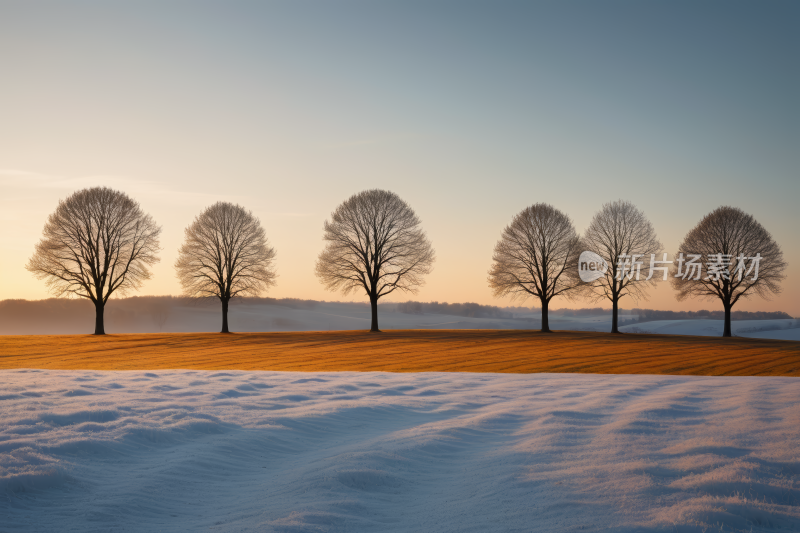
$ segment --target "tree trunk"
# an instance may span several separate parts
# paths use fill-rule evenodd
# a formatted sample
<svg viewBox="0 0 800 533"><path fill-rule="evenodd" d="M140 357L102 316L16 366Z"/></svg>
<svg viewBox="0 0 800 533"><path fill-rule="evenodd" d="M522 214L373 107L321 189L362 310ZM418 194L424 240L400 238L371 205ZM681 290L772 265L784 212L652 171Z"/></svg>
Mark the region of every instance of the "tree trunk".
<svg viewBox="0 0 800 533"><path fill-rule="evenodd" d="M725 312L724 321L724 326L723 337L732 337L731 324L731 308L732 306L724 302L723 303Z"/></svg>
<svg viewBox="0 0 800 533"><path fill-rule="evenodd" d="M229 298L221 298L222 304L222 328L221 333L229 333L228 320L228 308Z"/></svg>
<svg viewBox="0 0 800 533"><path fill-rule="evenodd" d="M378 311L377 307L378 299L370 297L371 309L371 327L370 332L380 332L378 325Z"/></svg>
<svg viewBox="0 0 800 533"><path fill-rule="evenodd" d="M105 335L104 326L104 304L101 300L95 303L96 314L95 329L94 335Z"/></svg>
<svg viewBox="0 0 800 533"><path fill-rule="evenodd" d="M618 298L614 297L612 300L612 326L611 333L619 333L618 326Z"/></svg>
<svg viewBox="0 0 800 533"><path fill-rule="evenodd" d="M541 300L542 307L541 330L541 332L551 332L549 325L549 317L548 312L549 302L545 299Z"/></svg>

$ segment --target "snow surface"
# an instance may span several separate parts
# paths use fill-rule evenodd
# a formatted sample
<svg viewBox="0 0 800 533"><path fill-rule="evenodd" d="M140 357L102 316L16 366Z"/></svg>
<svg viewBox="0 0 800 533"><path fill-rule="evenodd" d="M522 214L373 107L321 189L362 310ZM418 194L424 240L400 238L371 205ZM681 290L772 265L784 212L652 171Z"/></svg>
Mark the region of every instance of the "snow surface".
<svg viewBox="0 0 800 533"><path fill-rule="evenodd" d="M724 328L724 320L689 319L687 320L666 320L645 322L619 327L620 331L630 333L643 333L711 336L721 336ZM800 328L797 321L793 319L775 319L773 320L740 320L731 322L731 328L733 335L745 337L790 340L800 340Z"/></svg>
<svg viewBox="0 0 800 533"><path fill-rule="evenodd" d="M231 331L239 332L368 330L372 321L369 304L346 302L298 302L296 307L286 303L254 303L232 300L229 317ZM215 332L221 329L221 306L213 301L198 302L194 305L165 305L160 313L144 305L137 309L121 308L112 300L106 308L106 333ZM382 330L408 329L541 329L541 312L514 313L514 318L482 318L435 314L411 314L398 312L391 304L379 307L379 325ZM33 318L29 310L21 314L6 313L0 323L0 335L63 334L87 334L94 330L93 308L86 308L85 314L73 313L66 315L50 312ZM622 332L721 336L724 326L722 320L667 320L624 325L637 317L622 313L619 317ZM800 320L794 319L732 321L733 335L773 339L800 340ZM552 330L609 332L611 328L611 312L607 311L597 315L583 316L563 316L551 312L549 321Z"/></svg>
<svg viewBox="0 0 800 533"><path fill-rule="evenodd" d="M741 336L755 338L800 341L800 328L791 328L793 329L774 330L759 332L749 332L738 334Z"/></svg>
<svg viewBox="0 0 800 533"><path fill-rule="evenodd" d="M0 372L0 531L443 531L615 531L800 531L800 379L773 377L699 377L624 375L424 373L419 374L172 371L126 372L17 370Z"/></svg>
<svg viewBox="0 0 800 533"><path fill-rule="evenodd" d="M310 308L276 304L256 304L234 299L231 303L229 318L231 331L240 332L368 330L371 323L371 311L368 303L326 302L309 302ZM164 308L163 314L155 313L145 307L135 313L116 306L117 302L112 299L106 309L105 323L107 333L190 332L216 332L220 330L222 318L220 303L211 301L197 302L197 305L177 305ZM481 318L436 314L411 314L398 312L389 305L379 307L379 325L383 330L400 329L539 329L541 313L515 314L515 318ZM88 308L85 314L74 313L67 316L52 313L34 317L23 313L17 315L7 313L0 322L0 335L59 334L86 334L94 331L93 309ZM611 312L597 316L577 317L550 316L550 326L555 329L610 331L611 325ZM621 315L622 320L632 319L631 315Z"/></svg>

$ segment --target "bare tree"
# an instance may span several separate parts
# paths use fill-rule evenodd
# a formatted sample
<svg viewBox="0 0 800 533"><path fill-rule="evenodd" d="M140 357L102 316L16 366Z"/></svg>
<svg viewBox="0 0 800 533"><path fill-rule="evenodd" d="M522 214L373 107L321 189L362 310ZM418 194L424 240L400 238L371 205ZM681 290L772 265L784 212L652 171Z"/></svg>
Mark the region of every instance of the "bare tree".
<svg viewBox="0 0 800 533"><path fill-rule="evenodd" d="M707 215L684 237L670 283L677 292L677 300L682 301L690 297L713 299L719 298L722 302L725 313L723 337L731 337L731 309L740 300L756 295L766 299L781 292L780 283L785 277L784 272L787 266L780 247L765 228L750 215L738 208L722 206ZM702 275L703 258L707 267L706 276Z"/></svg>
<svg viewBox="0 0 800 533"><path fill-rule="evenodd" d="M542 309L541 332L549 332L548 306L552 298L560 295L570 297L579 289L581 282L577 274L580 240L569 217L551 205L540 203L526 208L514 217L510 225L506 226L494 249L493 263L489 272L488 282L495 296L510 296L516 298L539 297Z"/></svg>
<svg viewBox="0 0 800 533"><path fill-rule="evenodd" d="M43 235L26 267L39 279L44 279L50 291L57 296L73 296L87 298L94 303L96 312L95 335L104 335L104 308L110 296L116 292L124 294L137 289L151 276L149 267L158 262L160 228L151 217L142 211L139 204L123 193L104 187L82 189L60 202L54 213L49 216L43 231Z"/></svg>
<svg viewBox="0 0 800 533"><path fill-rule="evenodd" d="M377 304L379 299L397 290L414 293L423 283L423 276L431 271L435 256L433 248L420 226L420 220L408 204L392 192L374 189L356 194L338 206L332 214L330 222L325 221L323 239L328 243L319 256L316 265L316 274L328 290L341 290L344 294L363 289L370 299L372 315L371 332L378 332Z"/></svg>
<svg viewBox="0 0 800 533"><path fill-rule="evenodd" d="M258 219L250 212L240 206L225 202L218 202L204 210L185 231L185 241L181 247L175 266L184 294L191 297L216 297L222 302L222 333L229 333L228 318L229 301L236 296L258 296L275 284L276 274L273 268L275 249L269 246L265 233Z"/></svg>
<svg viewBox="0 0 800 533"><path fill-rule="evenodd" d="M595 214L584 236L584 248L597 254L605 260L608 267L602 276L594 282L585 286L586 295L595 300L609 299L612 304L612 333L618 333L618 318L619 300L626 295L637 301L646 298L646 290L655 284L656 280L653 276L654 270L661 269L665 277L669 267L655 266L664 262L667 258L657 259L656 255L662 247L650 222L644 214L630 202L619 200L611 203L604 204L599 212ZM647 277L643 277L642 266L647 266Z"/></svg>

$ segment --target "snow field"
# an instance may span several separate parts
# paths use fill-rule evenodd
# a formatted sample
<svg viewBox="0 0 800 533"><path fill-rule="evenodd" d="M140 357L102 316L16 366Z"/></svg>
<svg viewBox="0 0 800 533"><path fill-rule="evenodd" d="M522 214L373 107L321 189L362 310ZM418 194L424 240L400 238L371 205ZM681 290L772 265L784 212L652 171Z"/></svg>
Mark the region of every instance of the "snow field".
<svg viewBox="0 0 800 533"><path fill-rule="evenodd" d="M646 322L623 326L618 329L624 333L642 333L711 336L721 336L724 329L724 320L704 320L694 319L692 320L669 320ZM731 321L732 335L744 337L800 341L800 329L796 320L780 319L773 320L749 320Z"/></svg>
<svg viewBox="0 0 800 533"><path fill-rule="evenodd" d="M693 531L800 531L800 382L797 378L547 374L218 372L198 371L118 372L19 370L0 372L0 531L454 531Z"/></svg>

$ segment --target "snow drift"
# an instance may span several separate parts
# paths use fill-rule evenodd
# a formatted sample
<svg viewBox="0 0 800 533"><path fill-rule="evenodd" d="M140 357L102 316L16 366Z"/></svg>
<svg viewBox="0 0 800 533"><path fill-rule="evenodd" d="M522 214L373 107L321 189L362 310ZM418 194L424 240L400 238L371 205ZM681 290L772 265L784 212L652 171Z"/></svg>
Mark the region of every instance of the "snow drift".
<svg viewBox="0 0 800 533"><path fill-rule="evenodd" d="M165 371L125 372L19 370L0 372L0 531L109 531L390 531L743 531L800 530L800 382L797 378L642 376L612 375L427 373L423 374Z"/></svg>

